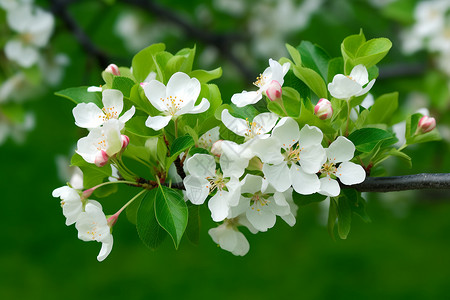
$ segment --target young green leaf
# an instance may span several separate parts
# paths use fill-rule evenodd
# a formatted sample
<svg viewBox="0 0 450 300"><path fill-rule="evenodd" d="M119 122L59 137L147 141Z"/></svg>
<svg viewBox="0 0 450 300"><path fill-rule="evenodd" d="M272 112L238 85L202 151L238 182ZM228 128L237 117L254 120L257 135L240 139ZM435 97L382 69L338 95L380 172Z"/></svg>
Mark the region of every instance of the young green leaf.
<svg viewBox="0 0 450 300"><path fill-rule="evenodd" d="M320 98L327 98L328 96L328 92L327 88L323 79L318 73L311 69L297 66L294 66L293 71L294 69L294 74L301 80Z"/></svg>
<svg viewBox="0 0 450 300"><path fill-rule="evenodd" d="M351 225L351 214L352 212L350 206L349 201L347 197L340 197L338 200L337 210L338 226L338 233L340 238L342 239L346 239L350 231Z"/></svg>
<svg viewBox="0 0 450 300"><path fill-rule="evenodd" d="M70 88L56 92L55 93L56 96L60 96L61 97L66 98L72 101L76 104L83 103L89 103L91 102L95 104L100 107L103 107L102 98L101 93L95 92L88 92L87 89L89 87L81 86L83 87L78 87Z"/></svg>
<svg viewBox="0 0 450 300"><path fill-rule="evenodd" d="M121 76L115 76L112 81L112 89L116 89L121 91L123 95L127 98L129 98L131 93L131 90L135 84L135 82L131 79L127 77Z"/></svg>
<svg viewBox="0 0 450 300"><path fill-rule="evenodd" d="M322 77L326 82L328 78L328 65L330 58L328 54L320 47L317 45L315 45L308 41L302 41L300 45L297 48L301 56L302 60L302 65L315 71L322 76Z"/></svg>
<svg viewBox="0 0 450 300"><path fill-rule="evenodd" d="M398 106L398 91L393 93L385 94L377 98L371 108L369 113L367 117L368 124L377 124L386 123L390 124L392 117L393 113L397 110Z"/></svg>
<svg viewBox="0 0 450 300"><path fill-rule="evenodd" d="M362 128L351 133L348 137L349 140L353 142L357 150L367 153L372 151L377 145L381 141L389 139L394 137L393 133L377 128Z"/></svg>

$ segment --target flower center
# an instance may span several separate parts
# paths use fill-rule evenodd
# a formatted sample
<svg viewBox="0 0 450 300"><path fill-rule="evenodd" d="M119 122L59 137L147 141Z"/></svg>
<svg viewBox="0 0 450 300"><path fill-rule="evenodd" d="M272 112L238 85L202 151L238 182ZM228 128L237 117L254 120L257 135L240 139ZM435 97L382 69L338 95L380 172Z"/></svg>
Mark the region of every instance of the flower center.
<svg viewBox="0 0 450 300"><path fill-rule="evenodd" d="M261 73L260 76L257 77L255 82L253 84L258 87L260 88L265 85L265 83L267 79L267 77L262 75Z"/></svg>
<svg viewBox="0 0 450 300"><path fill-rule="evenodd" d="M105 150L106 150L107 146L106 140L103 134L102 135L102 139L97 142L97 146L96 146L98 151Z"/></svg>
<svg viewBox="0 0 450 300"><path fill-rule="evenodd" d="M91 227L90 231L87 231L87 233L90 237L91 235L92 240L96 240L97 238L101 237L102 234L101 233L97 233L98 229L97 223L94 221L92 221Z"/></svg>
<svg viewBox="0 0 450 300"><path fill-rule="evenodd" d="M227 184L229 180L228 178L224 178L223 175L218 172L217 172L215 176L213 177L206 177L206 178L210 183L210 185L206 187L210 189L210 193L216 189L221 190L219 191L224 190L225 187L226 189L226 184Z"/></svg>
<svg viewBox="0 0 450 300"><path fill-rule="evenodd" d="M248 118L246 118L246 122L248 127L247 131L244 133L246 141L247 140L254 138L254 137L262 134L263 127L258 123L254 122L250 122L249 123Z"/></svg>
<svg viewBox="0 0 450 300"><path fill-rule="evenodd" d="M182 108L183 104L184 101L176 96L169 96L165 98L160 98L160 99L165 105L167 109L167 111L171 116L175 116L178 111Z"/></svg>
<svg viewBox="0 0 450 300"><path fill-rule="evenodd" d="M260 192L254 193L251 199L251 203L250 205L252 210L261 211L261 210L264 206L268 206L270 202L268 199L268 195L263 194Z"/></svg>
<svg viewBox="0 0 450 300"><path fill-rule="evenodd" d="M336 166L335 164L330 162L325 162L327 163L323 164L322 169L319 171L322 173L324 173L328 175L335 175L337 170Z"/></svg>
<svg viewBox="0 0 450 300"><path fill-rule="evenodd" d="M20 35L20 39L22 40L24 44L31 44L31 43L33 39L33 35L29 33L24 33Z"/></svg>
<svg viewBox="0 0 450 300"><path fill-rule="evenodd" d="M104 122L105 121L112 119L116 119L118 118L118 114L114 107L108 107L110 108L103 107L102 110L104 114L102 117Z"/></svg>
<svg viewBox="0 0 450 300"><path fill-rule="evenodd" d="M304 147L301 147L301 149L298 143L296 146L293 146L289 148L286 152L284 152L285 161L286 161L289 163L295 163L299 161L300 161L300 154Z"/></svg>

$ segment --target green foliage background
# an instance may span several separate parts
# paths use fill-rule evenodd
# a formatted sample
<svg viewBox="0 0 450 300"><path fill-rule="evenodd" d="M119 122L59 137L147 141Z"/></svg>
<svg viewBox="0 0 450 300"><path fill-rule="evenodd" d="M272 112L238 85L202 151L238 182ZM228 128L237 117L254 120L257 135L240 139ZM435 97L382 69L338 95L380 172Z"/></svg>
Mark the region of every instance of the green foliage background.
<svg viewBox="0 0 450 300"><path fill-rule="evenodd" d="M22 146L10 141L0 147L1 170L0 185L1 196L0 299L213 299L272 299L276 298L329 299L445 299L450 291L450 209L448 192L408 192L369 196L368 211L373 222L366 224L356 217L347 240L333 241L319 221L318 205L310 205L299 210L296 227L291 228L279 220L278 225L266 233L248 234L251 250L245 257L237 257L217 247L206 232L213 225L206 207L201 207L202 225L199 247L192 245L184 237L177 251L168 238L155 253L142 244L133 225L122 216L114 229L114 245L112 253L104 262L98 263L95 258L100 248L99 243L85 243L77 239L76 228L65 226L58 199L51 198L51 191L64 183L57 176L55 154L70 155L76 140L86 133L75 126L71 112L73 104L49 93L24 105L36 114L36 126ZM397 29L410 21L407 8L413 6L415 1L399 1L403 6L382 12L376 11L365 1L340 1L327 1L305 30L290 37L286 42L296 46L304 39L320 45L333 56L338 56L341 39L362 29L368 38L385 36L393 40L393 49L380 66L395 66L399 63L423 62L428 56L423 52L408 58L400 55ZM98 45L117 59L118 65L130 65L132 56L108 30L125 5L120 1L112 7L100 2L81 1L69 10ZM439 81L443 79L432 70L421 76L405 76L377 81L374 90L375 95L400 90L400 104L405 107L406 92L414 88L429 93L432 113L437 115L441 124L449 124L448 109L448 91L442 91ZM72 60L61 88L83 85L94 85L101 82L101 68L80 47L69 32L61 30L52 41L60 51L68 53ZM449 144L443 141L417 146L405 152L413 157L413 168L409 169L394 159L387 162L389 176L427 172L447 172L450 168ZM225 76L216 82L221 88L224 100L228 102L232 94L244 88L243 79ZM173 53L184 47L192 47L195 41L182 35L166 37L167 49ZM217 12L210 31L234 31L239 24ZM112 211L130 198L125 187L119 187L119 192L104 205L106 211ZM190 2L178 1L163 4L189 16L194 15L196 6ZM267 62L255 60L249 63L260 66L256 70L262 71ZM197 42L197 52L201 53L205 46ZM45 1L40 1L45 8L50 4ZM229 65L223 72L233 72ZM154 22L154 17L150 16L147 21ZM406 206L405 213L397 212Z"/></svg>

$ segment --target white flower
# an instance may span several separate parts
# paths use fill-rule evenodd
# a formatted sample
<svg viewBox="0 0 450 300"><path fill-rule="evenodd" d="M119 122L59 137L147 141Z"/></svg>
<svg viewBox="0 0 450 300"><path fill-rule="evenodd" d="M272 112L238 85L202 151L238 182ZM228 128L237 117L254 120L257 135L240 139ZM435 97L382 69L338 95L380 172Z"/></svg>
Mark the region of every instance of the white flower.
<svg viewBox="0 0 450 300"><path fill-rule="evenodd" d="M238 118L233 117L228 111L228 109L224 109L221 114L221 119L223 123L226 127L237 135L245 137L246 141L256 137L261 138L266 138L270 135L267 134L275 125L278 119L277 115L271 112L267 113L262 113L254 117L253 121L249 123L248 119L245 120Z"/></svg>
<svg viewBox="0 0 450 300"><path fill-rule="evenodd" d="M234 94L231 99L232 103L233 103L238 107L243 107L247 105L255 103L262 99L262 95L271 85L272 81L276 81L282 86L284 82L284 77L289 70L290 66L290 63L286 63L282 66L276 61L272 59L269 59L269 67L258 77L256 82L253 84L259 88L257 91L252 91L250 92L244 91L241 93Z"/></svg>
<svg viewBox="0 0 450 300"><path fill-rule="evenodd" d="M209 200L208 205L212 215L212 219L217 222L225 219L228 215L230 206L237 206L239 199L240 183L234 171L228 168L222 168L222 173L216 169L216 162L213 156L205 154L195 154L186 161L186 169L189 173L183 181L186 191L187 198L194 204L198 205L203 204L209 194L216 191L215 195Z"/></svg>
<svg viewBox="0 0 450 300"><path fill-rule="evenodd" d="M210 151L214 143L216 143L219 139L219 127L217 126L213 128L204 133L203 135L199 137L198 142L198 147L205 149L209 151Z"/></svg>
<svg viewBox="0 0 450 300"><path fill-rule="evenodd" d="M59 197L61 200L61 206L63 210L63 214L66 218L66 225L68 226L75 223L77 219L83 210L83 205L79 191L75 189L68 186L64 186L56 189L52 192L52 197Z"/></svg>
<svg viewBox="0 0 450 300"><path fill-rule="evenodd" d="M263 172L269 182L278 192L285 192L291 185L297 193L304 194L311 194L317 192L320 186L319 180L316 174L319 171L325 157L325 151L321 145L323 134L317 127L306 125L300 131L296 121L291 118L286 118L281 119L274 129L270 138L263 140L259 140L253 147L254 152L260 157L263 163Z"/></svg>
<svg viewBox="0 0 450 300"><path fill-rule="evenodd" d="M250 247L248 242L245 236L234 226L227 222L227 223L222 224L215 228L210 229L208 232L212 239L216 243L223 249L232 253L237 256L243 256L248 253Z"/></svg>
<svg viewBox="0 0 450 300"><path fill-rule="evenodd" d="M113 243L113 237L105 215L102 210L100 203L93 201L89 201L85 207L85 211L80 214L76 222L75 226L78 231L78 238L84 241L94 241L101 242L102 246L99 254L97 257L97 261L102 261L108 256L112 249Z"/></svg>
<svg viewBox="0 0 450 300"><path fill-rule="evenodd" d="M143 86L146 97L157 110L164 113L164 116L149 116L145 123L147 127L157 130L164 128L168 124L171 119L175 119L184 114L195 114L204 112L208 109L210 105L207 99L203 98L200 104L195 106L196 101L201 91L201 86L199 81L195 78L191 78L186 74L181 72L177 72L170 78L167 84L167 87L162 83L156 80L152 80L147 84Z"/></svg>
<svg viewBox="0 0 450 300"><path fill-rule="evenodd" d="M335 98L344 100L348 100L354 96L360 96L365 94L371 89L375 82L375 79L373 79L369 82L368 78L368 74L367 70L365 66L360 64L354 67L351 72L349 76L347 76L340 74L335 75L331 83L328 84L328 89L331 95Z"/></svg>
<svg viewBox="0 0 450 300"><path fill-rule="evenodd" d="M16 62L21 66L27 68L35 64L39 58L39 53L38 49L43 47L47 44L54 27L54 19L53 15L40 9L27 4L23 4L11 9L7 13L7 21L9 26L20 35L18 38L8 41L5 46L5 54L7 58Z"/></svg>
<svg viewBox="0 0 450 300"><path fill-rule="evenodd" d="M42 57L39 61L39 66L41 70L42 74L44 74L43 78L49 85L54 86L58 85L61 81L64 75L64 68L70 64L70 58L64 54L60 53L50 57Z"/></svg>
<svg viewBox="0 0 450 300"><path fill-rule="evenodd" d="M360 165L350 162L354 155L355 147L352 142L343 136L339 136L326 150L327 158L322 167L320 173L327 175L320 179L320 189L319 193L328 196L335 197L340 194L340 188L339 183L331 177L338 177L342 183L346 185L351 185L360 183L364 181L366 176L365 170Z"/></svg>
<svg viewBox="0 0 450 300"><path fill-rule="evenodd" d="M75 119L75 123L78 127L91 129L99 127L109 120L114 119L119 119L121 130L127 121L131 119L135 112L135 107L133 106L121 116L120 115L123 109L123 95L121 91L112 89L108 89L102 92L102 101L104 106L101 110L95 103L79 103L72 111Z"/></svg>
<svg viewBox="0 0 450 300"><path fill-rule="evenodd" d="M111 119L104 123L102 127L95 128L90 131L87 137L82 138L78 141L76 153L83 157L87 163L94 163L100 167L106 164L109 158L119 152L122 148L122 140L120 132L120 125L119 121L115 119Z"/></svg>

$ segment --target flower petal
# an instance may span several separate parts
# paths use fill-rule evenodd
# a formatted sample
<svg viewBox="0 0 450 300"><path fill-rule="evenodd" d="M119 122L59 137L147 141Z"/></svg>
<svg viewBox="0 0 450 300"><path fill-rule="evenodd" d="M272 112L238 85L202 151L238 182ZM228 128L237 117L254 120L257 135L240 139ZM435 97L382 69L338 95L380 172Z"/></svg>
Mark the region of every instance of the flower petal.
<svg viewBox="0 0 450 300"><path fill-rule="evenodd" d="M123 123L126 123L128 121L134 116L135 112L135 108L133 105L129 110L124 113L120 118L119 116L119 120Z"/></svg>
<svg viewBox="0 0 450 300"><path fill-rule="evenodd" d="M223 221L228 215L229 211L229 207L227 199L228 193L227 191L218 190L216 194L209 200L208 205L209 208L211 212L211 216L213 220L213 221L218 222Z"/></svg>
<svg viewBox="0 0 450 300"><path fill-rule="evenodd" d="M354 155L355 149L355 147L353 143L345 137L341 136L339 136L326 150L327 155L329 162L334 163L336 163L348 161L352 159Z"/></svg>
<svg viewBox="0 0 450 300"><path fill-rule="evenodd" d="M206 179L194 176L189 175L184 178L183 182L186 190L186 197L194 204L199 205L203 204L206 199L208 195L210 190L209 188L210 182Z"/></svg>
<svg viewBox="0 0 450 300"><path fill-rule="evenodd" d="M210 155L197 153L188 159L185 164L186 168L190 175L193 175L197 177L206 178L212 178L215 176L216 164L214 157Z"/></svg>
<svg viewBox="0 0 450 300"><path fill-rule="evenodd" d="M255 204L248 208L246 212L246 216L249 222L258 230L264 232L271 228L275 225L276 221L276 215L271 211L267 205L263 206Z"/></svg>
<svg viewBox="0 0 450 300"><path fill-rule="evenodd" d="M226 127L233 132L238 135L243 136L248 132L249 128L248 124L245 120L238 118L233 117L229 112L228 109L224 109L221 114L221 120Z"/></svg>
<svg viewBox="0 0 450 300"><path fill-rule="evenodd" d="M254 104L258 102L258 101L262 99L262 95L260 91L252 91L248 92L246 91L242 91L244 92L234 94L231 99L231 102L237 106L238 107L243 107L250 104Z"/></svg>
<svg viewBox="0 0 450 300"><path fill-rule="evenodd" d="M326 196L335 197L339 195L340 193L340 188L339 183L335 180L328 176L320 179L320 188L319 193Z"/></svg>
<svg viewBox="0 0 450 300"><path fill-rule="evenodd" d="M100 251L97 257L97 260L100 262L104 260L110 253L112 251L113 243L113 237L110 233L105 241L102 241L102 246Z"/></svg>
<svg viewBox="0 0 450 300"><path fill-rule="evenodd" d="M247 174L244 178L242 182L241 191L242 194L247 193L255 194L257 192L261 191L263 178L260 176L253 175L251 174Z"/></svg>
<svg viewBox="0 0 450 300"><path fill-rule="evenodd" d="M318 172L321 168L323 164L326 160L326 152L324 148L320 145L313 145L305 148L300 151L299 158L300 158L299 162L302 167L303 171L309 174L314 174Z"/></svg>
<svg viewBox="0 0 450 300"><path fill-rule="evenodd" d="M169 110L167 106L162 100L166 98L166 86L162 83L156 80L152 80L147 84L143 87L145 95L154 107L158 110L162 112Z"/></svg>
<svg viewBox="0 0 450 300"><path fill-rule="evenodd" d="M351 162L344 162L337 168L336 175L344 185L351 185L360 183L364 181L366 177L366 173L362 166Z"/></svg>
<svg viewBox="0 0 450 300"><path fill-rule="evenodd" d="M305 195L312 194L318 192L320 188L320 183L319 179L316 174L308 174L303 171L302 168L296 165L292 165L289 174L292 182L292 186L297 193Z"/></svg>
<svg viewBox="0 0 450 300"><path fill-rule="evenodd" d="M261 134L268 133L275 125L279 117L275 114L270 112L271 113L262 113L258 115L253 119L252 123L256 123L256 126L258 126L259 131L254 133L256 134Z"/></svg>
<svg viewBox="0 0 450 300"><path fill-rule="evenodd" d="M112 113L114 112L119 116L123 109L123 95L121 91L113 89L107 89L102 92L102 101L105 109L107 113Z"/></svg>
<svg viewBox="0 0 450 300"><path fill-rule="evenodd" d="M322 141L323 137L323 134L321 130L315 126L310 126L307 124L300 130L299 137L299 146L302 147L306 147L314 145L320 145Z"/></svg>
<svg viewBox="0 0 450 300"><path fill-rule="evenodd" d="M363 88L360 92L356 93L355 96L360 96L365 94L369 92L369 91L373 86L375 82L375 79L372 79L367 85L367 86Z"/></svg>
<svg viewBox="0 0 450 300"><path fill-rule="evenodd" d="M38 51L35 47L26 45L22 41L16 40L11 40L6 43L4 50L7 58L16 62L21 66L25 68L28 68L35 64L39 60L39 55Z"/></svg>
<svg viewBox="0 0 450 300"><path fill-rule="evenodd" d="M75 119L75 125L82 128L87 128L89 129L98 127L102 125L104 121L104 114L100 108L96 104L92 103L79 103L72 111L73 115Z"/></svg>
<svg viewBox="0 0 450 300"><path fill-rule="evenodd" d="M189 114L195 114L202 113L208 110L210 106L210 102L205 98L203 98L200 104L196 106L193 107L187 111L185 111L182 109L177 113L174 115Z"/></svg>
<svg viewBox="0 0 450 300"><path fill-rule="evenodd" d="M170 121L172 117L170 116L154 116L156 117L149 116L144 124L148 127L152 129L157 131L165 127Z"/></svg>
<svg viewBox="0 0 450 300"><path fill-rule="evenodd" d="M180 106L188 105L190 103L195 104L196 101L199 95L201 90L201 86L199 81L195 78L191 78L186 74L182 72L178 72L173 74L169 80L167 84L167 95L170 96L177 97L183 100L183 105Z"/></svg>
<svg viewBox="0 0 450 300"><path fill-rule="evenodd" d="M353 68L349 76L352 79L362 86L368 83L369 82L368 77L368 72L365 66L361 64L359 64Z"/></svg>
<svg viewBox="0 0 450 300"><path fill-rule="evenodd" d="M291 118L284 117L286 118L282 118L274 128L272 132L272 136L276 137L279 141L281 147L287 149L291 148L299 139L300 134L299 127L297 122Z"/></svg>
<svg viewBox="0 0 450 300"><path fill-rule="evenodd" d="M362 87L360 84L344 75L340 74L334 75L334 77L332 82L328 84L328 90L332 96L338 99L347 100L358 93L362 91Z"/></svg>
<svg viewBox="0 0 450 300"><path fill-rule="evenodd" d="M266 139L253 139L250 141L254 141L251 146L252 150L261 160L263 163L280 164L284 159L283 155L282 155L278 139L270 137Z"/></svg>
<svg viewBox="0 0 450 300"><path fill-rule="evenodd" d="M264 164L262 170L265 176L269 182L277 191L282 192L286 191L292 184L289 175L289 169L285 161L281 163L276 165Z"/></svg>

